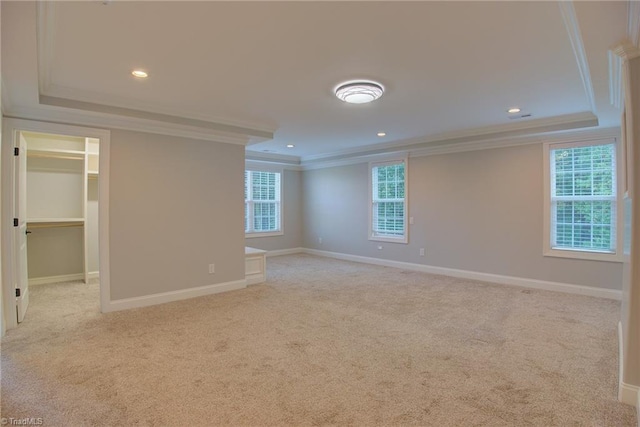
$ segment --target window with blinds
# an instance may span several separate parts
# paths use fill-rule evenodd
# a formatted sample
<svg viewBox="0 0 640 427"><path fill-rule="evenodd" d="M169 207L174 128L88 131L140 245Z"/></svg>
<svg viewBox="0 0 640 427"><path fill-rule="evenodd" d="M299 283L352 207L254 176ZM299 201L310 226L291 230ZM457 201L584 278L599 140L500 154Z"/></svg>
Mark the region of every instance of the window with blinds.
<svg viewBox="0 0 640 427"><path fill-rule="evenodd" d="M593 145L570 145L557 148L551 146L549 152L550 180L550 244L552 249L563 249L609 253L616 253L617 192L616 183L616 148L614 143Z"/></svg>
<svg viewBox="0 0 640 427"><path fill-rule="evenodd" d="M272 233L281 231L281 174L277 172L255 171L245 171L245 233Z"/></svg>
<svg viewBox="0 0 640 427"><path fill-rule="evenodd" d="M406 160L380 163L372 163L370 167L371 179L371 222L370 239L375 240L393 241L407 243L407 214L406 191Z"/></svg>

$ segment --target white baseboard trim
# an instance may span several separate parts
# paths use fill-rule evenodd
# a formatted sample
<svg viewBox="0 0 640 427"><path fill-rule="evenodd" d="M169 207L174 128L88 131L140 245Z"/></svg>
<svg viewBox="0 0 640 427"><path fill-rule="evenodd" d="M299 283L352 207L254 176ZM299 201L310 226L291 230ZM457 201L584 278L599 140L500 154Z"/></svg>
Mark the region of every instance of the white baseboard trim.
<svg viewBox="0 0 640 427"><path fill-rule="evenodd" d="M247 286L253 285L265 282L266 281L265 274L250 274L246 276L246 282Z"/></svg>
<svg viewBox="0 0 640 427"><path fill-rule="evenodd" d="M305 252L305 249L301 247L296 247L298 248L293 248L267 251L266 255L267 257L271 257L287 255L296 254Z"/></svg>
<svg viewBox="0 0 640 427"><path fill-rule="evenodd" d="M89 280L94 279L98 279L99 277L99 271L88 272L88 278Z"/></svg>
<svg viewBox="0 0 640 427"><path fill-rule="evenodd" d="M640 397L640 387L633 385L627 384L623 382L620 382L620 387L619 392L620 400L621 402L638 408L639 401Z"/></svg>
<svg viewBox="0 0 640 427"><path fill-rule="evenodd" d="M137 297L109 301L102 311L105 312L110 312L161 304L203 296L213 294L246 288L247 284L246 279L210 285L182 290L173 291Z"/></svg>
<svg viewBox="0 0 640 427"><path fill-rule="evenodd" d="M575 294L618 300L622 300L622 291L599 288L533 279L470 271L403 262L383 259L304 248L303 252L309 254L334 258L344 260L379 265L453 277L535 289L547 290Z"/></svg>
<svg viewBox="0 0 640 427"><path fill-rule="evenodd" d="M31 278L27 281L29 286L46 284L64 282L75 281L80 280L84 280L84 273L76 273L78 274L73 274L53 276L41 277L35 278Z"/></svg>

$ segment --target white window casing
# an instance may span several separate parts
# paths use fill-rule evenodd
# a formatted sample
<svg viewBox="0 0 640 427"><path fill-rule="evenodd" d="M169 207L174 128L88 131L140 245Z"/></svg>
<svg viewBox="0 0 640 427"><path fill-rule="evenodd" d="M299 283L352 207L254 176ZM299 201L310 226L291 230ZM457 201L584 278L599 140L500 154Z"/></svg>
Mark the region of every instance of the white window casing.
<svg viewBox="0 0 640 427"><path fill-rule="evenodd" d="M407 156L383 161L369 163L369 240L408 244L408 161Z"/></svg>
<svg viewBox="0 0 640 427"><path fill-rule="evenodd" d="M262 170L247 169L245 172L245 237L249 238L260 237L277 236L283 234L282 219L282 171Z"/></svg>
<svg viewBox="0 0 640 427"><path fill-rule="evenodd" d="M621 226L622 222L620 178L620 150L615 139L544 144L544 204L543 221L544 225L543 254L548 256L617 262L621 261Z"/></svg>

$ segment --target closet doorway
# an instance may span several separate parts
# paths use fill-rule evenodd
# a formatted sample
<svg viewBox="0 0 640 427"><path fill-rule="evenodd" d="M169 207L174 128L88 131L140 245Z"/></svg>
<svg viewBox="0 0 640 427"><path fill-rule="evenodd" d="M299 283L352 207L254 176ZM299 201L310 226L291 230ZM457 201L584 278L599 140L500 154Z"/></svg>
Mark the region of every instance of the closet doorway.
<svg viewBox="0 0 640 427"><path fill-rule="evenodd" d="M29 287L63 282L100 283L100 305L103 311L108 299L108 253L108 236L108 206L100 206L108 203L108 177L101 178L100 168L108 165L109 132L95 129L22 120L9 119L4 122L3 149L3 217L13 216L12 227L7 231L5 220L3 226L3 252L11 255L3 266L3 308L7 314L7 328L14 327L23 320L28 310ZM100 157L106 153L106 160Z"/></svg>
<svg viewBox="0 0 640 427"><path fill-rule="evenodd" d="M20 136L26 147L26 176L27 260L29 286L72 281L88 281L99 277L98 236L98 187L99 165L99 139L21 131Z"/></svg>

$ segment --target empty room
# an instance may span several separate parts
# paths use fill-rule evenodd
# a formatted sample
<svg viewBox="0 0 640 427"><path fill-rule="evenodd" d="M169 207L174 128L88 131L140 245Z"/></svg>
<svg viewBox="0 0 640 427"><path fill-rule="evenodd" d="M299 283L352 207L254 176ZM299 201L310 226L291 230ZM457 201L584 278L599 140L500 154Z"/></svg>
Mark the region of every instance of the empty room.
<svg viewBox="0 0 640 427"><path fill-rule="evenodd" d="M0 143L0 422L7 425L98 426L298 426L302 425L547 426L555 425L640 426L640 1L352 1L95 1L0 1L1 138Z"/></svg>

